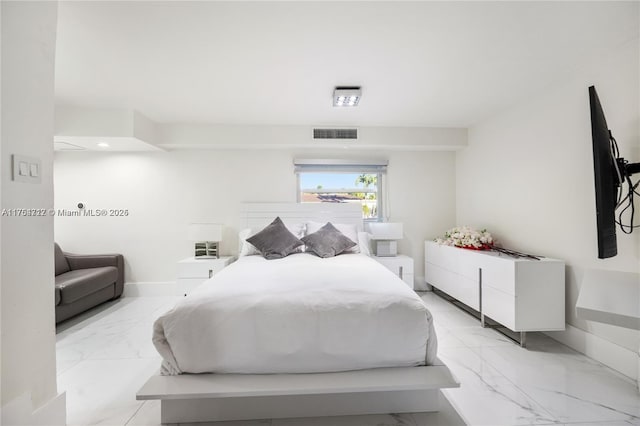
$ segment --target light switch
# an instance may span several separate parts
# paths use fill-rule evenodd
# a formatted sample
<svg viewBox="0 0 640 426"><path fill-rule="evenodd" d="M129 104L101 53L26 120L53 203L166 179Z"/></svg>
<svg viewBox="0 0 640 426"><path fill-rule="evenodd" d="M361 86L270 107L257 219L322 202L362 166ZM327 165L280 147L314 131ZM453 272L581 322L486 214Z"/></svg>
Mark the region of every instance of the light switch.
<svg viewBox="0 0 640 426"><path fill-rule="evenodd" d="M40 159L36 157L31 157L13 154L12 157L12 175L13 181L20 182L37 184L41 183L41 175L40 175L42 164Z"/></svg>

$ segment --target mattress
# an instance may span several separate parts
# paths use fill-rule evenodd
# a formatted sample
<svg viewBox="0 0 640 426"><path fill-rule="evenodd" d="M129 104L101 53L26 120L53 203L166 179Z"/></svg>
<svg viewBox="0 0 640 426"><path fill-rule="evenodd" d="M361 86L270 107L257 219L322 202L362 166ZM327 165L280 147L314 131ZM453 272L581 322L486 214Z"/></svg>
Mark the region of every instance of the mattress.
<svg viewBox="0 0 640 426"><path fill-rule="evenodd" d="M245 256L227 267L177 303L175 307L157 319L154 324L153 343L163 359L161 373L167 375L186 373L240 373L255 374L331 372L386 367L429 365L436 361L437 342L431 315L424 303L402 280L370 257L360 254L347 254L325 259L301 252L278 260L267 260L259 256Z"/></svg>

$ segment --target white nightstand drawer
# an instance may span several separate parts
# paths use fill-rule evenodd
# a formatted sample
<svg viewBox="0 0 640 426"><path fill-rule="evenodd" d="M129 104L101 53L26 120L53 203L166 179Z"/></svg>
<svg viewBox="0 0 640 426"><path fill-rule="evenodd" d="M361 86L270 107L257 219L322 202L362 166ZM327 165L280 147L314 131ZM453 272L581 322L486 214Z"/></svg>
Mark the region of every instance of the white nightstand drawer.
<svg viewBox="0 0 640 426"><path fill-rule="evenodd" d="M177 273L179 278L202 278L207 279L211 277L215 273L216 265L206 261L206 260L195 260L192 262L178 262L178 269Z"/></svg>
<svg viewBox="0 0 640 426"><path fill-rule="evenodd" d="M234 261L236 257L227 256L217 258L211 258L197 259L192 257L179 261L177 265L177 278L198 278L207 279L217 272L221 271L226 266Z"/></svg>
<svg viewBox="0 0 640 426"><path fill-rule="evenodd" d="M196 287L215 275L235 260L235 257L225 256L226 257L197 259L193 257L181 260L177 265L177 294L182 295L186 295Z"/></svg>
<svg viewBox="0 0 640 426"><path fill-rule="evenodd" d="M410 260L411 261L403 260L402 260L397 267L399 271L401 269L403 274L413 274L414 272L414 268L413 259L409 258Z"/></svg>
<svg viewBox="0 0 640 426"><path fill-rule="evenodd" d="M405 255L399 255L392 257L383 257L373 256L372 258L377 261L402 279L409 287L414 288L414 272L413 259Z"/></svg>

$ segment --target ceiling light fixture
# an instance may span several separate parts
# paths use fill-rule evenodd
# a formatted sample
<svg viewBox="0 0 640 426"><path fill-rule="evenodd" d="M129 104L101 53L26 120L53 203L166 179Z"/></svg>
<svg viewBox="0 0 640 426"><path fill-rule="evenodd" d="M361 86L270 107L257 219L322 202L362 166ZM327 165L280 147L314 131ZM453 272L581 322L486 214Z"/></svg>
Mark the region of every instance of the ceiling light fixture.
<svg viewBox="0 0 640 426"><path fill-rule="evenodd" d="M358 106L360 100L362 95L361 86L339 86L335 88L333 94L333 107L353 107Z"/></svg>
<svg viewBox="0 0 640 426"><path fill-rule="evenodd" d="M101 148L105 148L105 149L110 147L110 145L106 142L100 142L96 144L98 145L97 146Z"/></svg>

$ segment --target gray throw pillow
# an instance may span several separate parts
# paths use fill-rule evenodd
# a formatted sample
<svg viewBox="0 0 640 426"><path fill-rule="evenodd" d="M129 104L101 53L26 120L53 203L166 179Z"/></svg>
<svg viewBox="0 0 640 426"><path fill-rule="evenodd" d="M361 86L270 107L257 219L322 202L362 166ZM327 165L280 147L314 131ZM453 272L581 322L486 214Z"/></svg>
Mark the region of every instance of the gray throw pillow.
<svg viewBox="0 0 640 426"><path fill-rule="evenodd" d="M302 238L302 240L306 246L306 250L310 251L323 258L333 257L356 245L356 243L344 235L329 222L317 231Z"/></svg>
<svg viewBox="0 0 640 426"><path fill-rule="evenodd" d="M295 249L304 243L288 230L280 218L278 216L274 221L259 232L246 240L248 242L257 248L266 259L277 259L285 257L298 251Z"/></svg>

